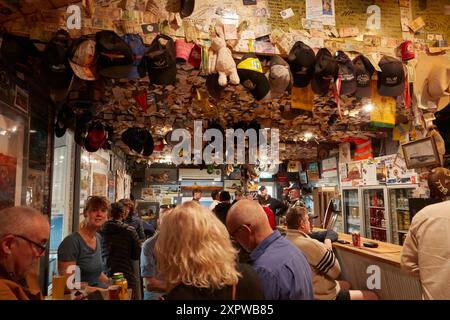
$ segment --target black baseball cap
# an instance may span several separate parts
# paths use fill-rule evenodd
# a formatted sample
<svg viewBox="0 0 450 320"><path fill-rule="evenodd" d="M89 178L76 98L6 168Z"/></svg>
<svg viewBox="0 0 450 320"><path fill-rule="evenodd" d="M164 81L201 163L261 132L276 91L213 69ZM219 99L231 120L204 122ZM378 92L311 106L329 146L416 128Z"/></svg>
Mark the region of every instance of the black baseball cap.
<svg viewBox="0 0 450 320"><path fill-rule="evenodd" d="M75 120L75 114L71 108L66 104L64 104L59 111L57 115L57 117L54 129L55 135L57 138L64 136L64 135L66 131L70 126L74 124Z"/></svg>
<svg viewBox="0 0 450 320"><path fill-rule="evenodd" d="M176 75L177 71L176 66L176 54L175 43L171 37L159 34L152 42L146 54L147 62L148 75L152 84L163 85L175 85L176 81Z"/></svg>
<svg viewBox="0 0 450 320"><path fill-rule="evenodd" d="M180 15L182 19L191 15L194 9L195 5L195 0L181 0L181 8Z"/></svg>
<svg viewBox="0 0 450 320"><path fill-rule="evenodd" d="M129 45L118 35L114 31L105 30L96 33L96 43L97 47L96 50L98 54L97 67L100 74L104 77L118 79L123 78L127 78L133 67L133 53Z"/></svg>
<svg viewBox="0 0 450 320"><path fill-rule="evenodd" d="M266 189L266 187L265 186L261 186L259 189L259 191L262 191Z"/></svg>
<svg viewBox="0 0 450 320"><path fill-rule="evenodd" d="M314 68L316 61L316 57L313 49L301 41L297 41L293 46L290 51L287 59L294 79L294 87L306 87L310 82L314 73Z"/></svg>
<svg viewBox="0 0 450 320"><path fill-rule="evenodd" d="M57 31L55 35L47 44L44 51L44 59L42 69L42 73L46 82L50 88L58 90L65 89L69 86L73 76L73 72L68 61L68 52L72 45L72 41L67 31L61 29Z"/></svg>
<svg viewBox="0 0 450 320"><path fill-rule="evenodd" d="M240 83L249 90L253 97L258 101L264 98L270 91L270 85L268 80L262 70L262 66L260 61L254 53L250 53L243 56L237 67L238 74L240 79Z"/></svg>
<svg viewBox="0 0 450 320"><path fill-rule="evenodd" d="M339 67L339 73L341 77L341 81L340 95L349 95L353 94L356 90L355 68L350 58L344 52L340 50L336 52L335 57Z"/></svg>
<svg viewBox="0 0 450 320"><path fill-rule="evenodd" d="M331 82L336 80L338 76L339 68L337 62L332 55L329 50L325 48L320 48L316 56L316 62L314 70L314 74L311 82L313 91L317 94L324 95L328 93Z"/></svg>
<svg viewBox="0 0 450 320"><path fill-rule="evenodd" d="M359 55L353 60L353 64L355 68L356 88L355 95L359 98L367 97L371 97L371 79L373 74L375 70L370 61L363 55Z"/></svg>
<svg viewBox="0 0 450 320"><path fill-rule="evenodd" d="M379 61L379 66L383 72L378 72L378 81L377 85L378 89L378 94L381 96L387 96L396 97L402 95L404 91L405 85L405 75L403 65L401 61L395 58L389 56L385 56Z"/></svg>

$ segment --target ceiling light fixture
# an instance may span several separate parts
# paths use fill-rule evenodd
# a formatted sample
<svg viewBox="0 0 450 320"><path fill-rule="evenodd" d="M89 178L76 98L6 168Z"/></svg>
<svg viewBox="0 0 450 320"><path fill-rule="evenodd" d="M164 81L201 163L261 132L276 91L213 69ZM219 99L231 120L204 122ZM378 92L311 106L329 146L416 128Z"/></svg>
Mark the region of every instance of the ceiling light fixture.
<svg viewBox="0 0 450 320"><path fill-rule="evenodd" d="M374 107L372 103L368 103L364 105L363 109L365 112L369 112L373 111Z"/></svg>

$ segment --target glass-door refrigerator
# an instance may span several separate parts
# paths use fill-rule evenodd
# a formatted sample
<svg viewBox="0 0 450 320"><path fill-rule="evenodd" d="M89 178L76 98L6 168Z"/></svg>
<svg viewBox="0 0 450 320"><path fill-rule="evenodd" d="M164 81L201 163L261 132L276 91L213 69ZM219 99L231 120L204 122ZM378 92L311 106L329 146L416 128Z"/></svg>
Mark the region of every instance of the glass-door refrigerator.
<svg viewBox="0 0 450 320"><path fill-rule="evenodd" d="M391 237L392 243L403 245L404 240L409 229L411 221L409 203L408 199L413 197L413 193L417 186L415 185L401 185L397 186L388 186L387 191L388 189L389 207L391 224Z"/></svg>
<svg viewBox="0 0 450 320"><path fill-rule="evenodd" d="M362 187L362 195L365 224L365 236L370 239L386 242L391 242L390 219L388 212L387 193L387 188L378 186L376 187Z"/></svg>
<svg viewBox="0 0 450 320"><path fill-rule="evenodd" d="M342 206L344 221L344 232L350 234L355 231L359 231L361 235L364 235L364 226L361 214L360 199L360 188L347 188L343 187L342 190Z"/></svg>

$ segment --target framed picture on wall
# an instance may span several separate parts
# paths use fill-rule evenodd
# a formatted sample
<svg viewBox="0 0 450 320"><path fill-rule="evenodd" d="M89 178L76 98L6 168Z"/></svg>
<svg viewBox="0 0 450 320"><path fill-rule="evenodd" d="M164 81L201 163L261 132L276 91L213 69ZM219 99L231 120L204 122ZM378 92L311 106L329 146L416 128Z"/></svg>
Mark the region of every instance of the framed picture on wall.
<svg viewBox="0 0 450 320"><path fill-rule="evenodd" d="M435 141L432 137L428 137L411 142L402 145L402 148L406 165L408 169L418 168L430 166L436 166L440 165L440 160Z"/></svg>
<svg viewBox="0 0 450 320"><path fill-rule="evenodd" d="M29 97L27 92L18 86L16 84L15 96L14 101L14 105L21 110L26 113L28 113L28 111Z"/></svg>
<svg viewBox="0 0 450 320"><path fill-rule="evenodd" d="M300 171L300 183L303 184L307 184L308 182L307 172L306 171L302 171L301 173Z"/></svg>

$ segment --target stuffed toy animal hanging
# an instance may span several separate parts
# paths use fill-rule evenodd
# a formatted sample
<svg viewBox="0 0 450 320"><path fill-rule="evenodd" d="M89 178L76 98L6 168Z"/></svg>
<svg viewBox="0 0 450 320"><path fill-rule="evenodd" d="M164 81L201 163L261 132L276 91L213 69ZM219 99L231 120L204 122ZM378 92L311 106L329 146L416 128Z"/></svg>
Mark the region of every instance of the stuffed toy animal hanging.
<svg viewBox="0 0 450 320"><path fill-rule="evenodd" d="M227 76L230 78L230 83L235 85L239 84L240 80L237 71L235 62L232 56L231 50L227 46L222 26L216 26L216 32L217 36L213 38L212 37L211 46L209 50L209 62L208 73L218 73L219 77L218 82L220 86L226 86L228 82Z"/></svg>

